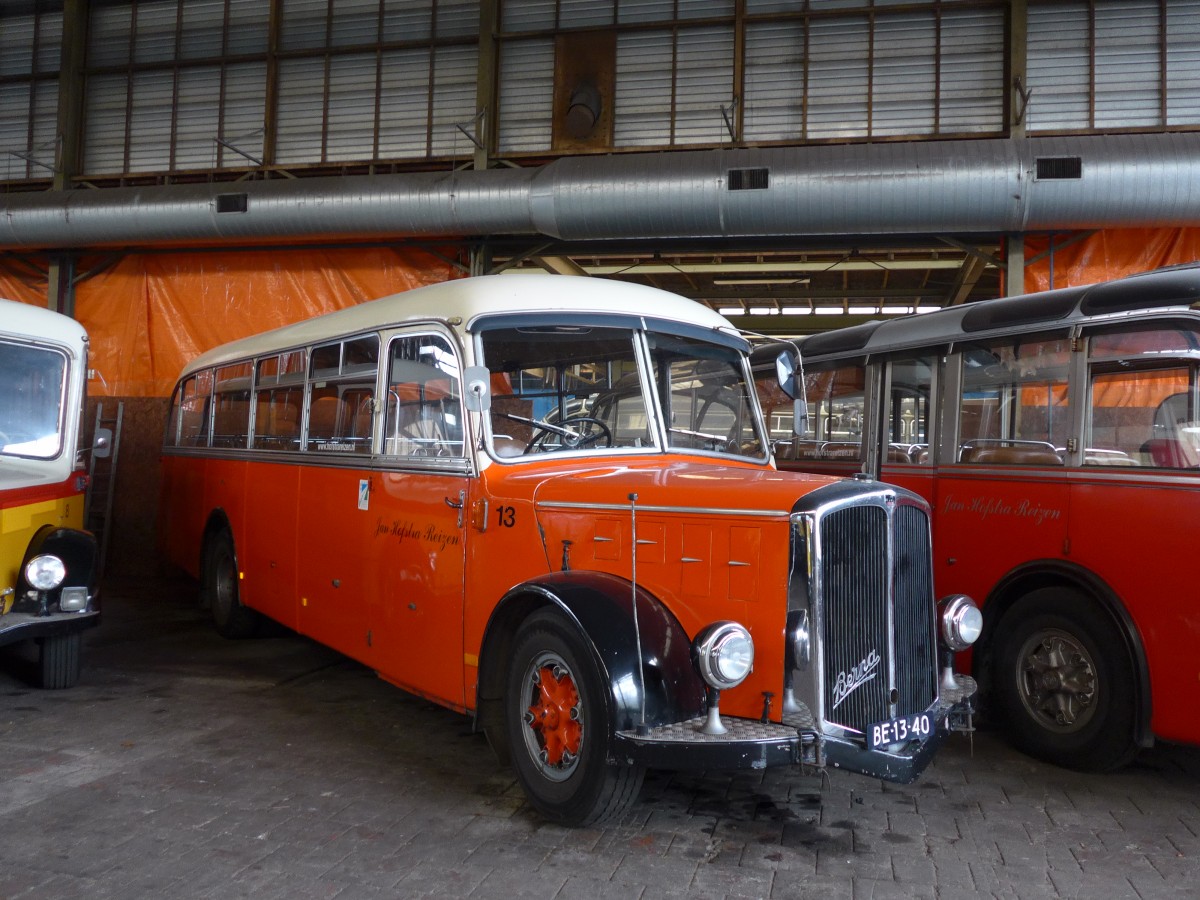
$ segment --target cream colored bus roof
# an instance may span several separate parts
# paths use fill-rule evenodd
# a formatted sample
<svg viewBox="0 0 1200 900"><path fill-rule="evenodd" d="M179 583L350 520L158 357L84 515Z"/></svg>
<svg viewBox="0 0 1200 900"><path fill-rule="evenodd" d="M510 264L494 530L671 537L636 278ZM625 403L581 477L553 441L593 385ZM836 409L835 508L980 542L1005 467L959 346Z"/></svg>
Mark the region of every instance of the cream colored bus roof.
<svg viewBox="0 0 1200 900"><path fill-rule="evenodd" d="M88 340L83 326L76 320L46 308L0 298L0 337L34 337L77 349Z"/></svg>
<svg viewBox="0 0 1200 900"><path fill-rule="evenodd" d="M725 318L701 304L678 295L646 286L592 277L530 274L480 276L455 280L410 290L221 345L197 357L184 369L183 376L209 366L308 345L394 325L426 321L447 323L462 335L479 315L551 312L617 314L674 321L733 334L737 331Z"/></svg>

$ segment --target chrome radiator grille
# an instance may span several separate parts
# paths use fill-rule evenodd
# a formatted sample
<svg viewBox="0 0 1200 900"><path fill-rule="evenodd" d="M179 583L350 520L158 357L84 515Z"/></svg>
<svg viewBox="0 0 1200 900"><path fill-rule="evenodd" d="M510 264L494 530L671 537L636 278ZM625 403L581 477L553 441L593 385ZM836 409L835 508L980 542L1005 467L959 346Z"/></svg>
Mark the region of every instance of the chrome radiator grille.
<svg viewBox="0 0 1200 900"><path fill-rule="evenodd" d="M892 516L880 505L852 506L831 511L821 520L819 549L822 616L824 718L830 722L860 731L873 722L926 709L937 697L928 518L920 508L901 504Z"/></svg>
<svg viewBox="0 0 1200 900"><path fill-rule="evenodd" d="M894 587L896 667L896 684L899 700L897 716L923 711L935 700L937 692L937 654L934 609L930 606L933 595L931 550L929 537L930 523L924 511L916 507L901 505L896 511L894 522Z"/></svg>

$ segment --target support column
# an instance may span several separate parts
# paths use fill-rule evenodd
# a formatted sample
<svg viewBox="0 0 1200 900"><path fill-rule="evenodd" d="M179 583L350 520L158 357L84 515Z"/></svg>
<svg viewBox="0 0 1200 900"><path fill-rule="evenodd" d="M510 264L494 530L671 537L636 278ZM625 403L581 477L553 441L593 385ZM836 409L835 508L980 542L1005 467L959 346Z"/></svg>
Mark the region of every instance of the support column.
<svg viewBox="0 0 1200 900"><path fill-rule="evenodd" d="M1008 121L1010 138L1026 138L1027 122L1027 107L1029 92L1027 66L1028 17L1026 0L1009 0L1009 34L1008 57L1009 79L1009 112Z"/></svg>
<svg viewBox="0 0 1200 900"><path fill-rule="evenodd" d="M74 289L75 259L72 253L55 253L51 258L48 273L47 305L50 309L68 316L75 317L75 293Z"/></svg>
<svg viewBox="0 0 1200 900"><path fill-rule="evenodd" d="M1024 233L1011 233L1006 236L1005 245L1005 296L1015 296L1025 293L1025 254Z"/></svg>
<svg viewBox="0 0 1200 900"><path fill-rule="evenodd" d="M470 260L469 273L472 276L491 274L493 261L491 249L488 243L484 242L470 247L469 254Z"/></svg>
<svg viewBox="0 0 1200 900"><path fill-rule="evenodd" d="M474 123L474 136L477 141L473 158L473 167L478 170L486 170L490 165L489 155L494 146L493 135L497 121L496 105L498 96L497 82L498 78L496 36L499 25L499 0L481 0L479 25L476 106L476 115Z"/></svg>
<svg viewBox="0 0 1200 900"><path fill-rule="evenodd" d="M83 69L86 51L89 4L86 0L65 0L63 7L63 23L56 130L57 140L54 176L52 190L56 192L71 190L74 179L81 169L84 86ZM47 305L50 309L74 317L75 307L74 281L75 257L69 252L52 254L48 270Z"/></svg>

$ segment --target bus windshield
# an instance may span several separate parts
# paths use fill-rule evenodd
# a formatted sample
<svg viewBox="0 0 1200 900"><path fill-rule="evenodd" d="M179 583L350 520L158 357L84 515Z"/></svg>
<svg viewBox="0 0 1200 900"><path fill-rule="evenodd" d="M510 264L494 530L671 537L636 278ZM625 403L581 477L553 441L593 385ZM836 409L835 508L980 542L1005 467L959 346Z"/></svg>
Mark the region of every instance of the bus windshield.
<svg viewBox="0 0 1200 900"><path fill-rule="evenodd" d="M63 444L63 401L67 358L57 350L0 340L0 384L5 388L0 393L0 455L52 460L60 454Z"/></svg>
<svg viewBox="0 0 1200 900"><path fill-rule="evenodd" d="M543 328L503 328L483 332L481 348L492 380L491 428L493 449L498 457L514 457L532 453L664 447L762 458L765 450L738 351L700 340L655 333L646 340L651 372L640 372L637 331L620 327L552 326ZM653 390L659 405L647 404L647 390ZM665 430L656 425L659 414L666 418Z"/></svg>

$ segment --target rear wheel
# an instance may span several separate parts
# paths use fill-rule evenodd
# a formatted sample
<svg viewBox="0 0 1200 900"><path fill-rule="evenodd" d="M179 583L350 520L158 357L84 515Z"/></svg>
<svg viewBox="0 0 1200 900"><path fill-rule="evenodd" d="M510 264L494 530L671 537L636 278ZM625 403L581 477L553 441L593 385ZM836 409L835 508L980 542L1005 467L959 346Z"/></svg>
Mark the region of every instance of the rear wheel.
<svg viewBox="0 0 1200 900"><path fill-rule="evenodd" d="M610 725L606 689L598 667L575 628L559 614L546 609L531 616L517 633L504 701L508 748L516 773L532 805L547 818L566 825L594 825L619 816L635 802L645 773L643 767L615 765L608 762Z"/></svg>
<svg viewBox="0 0 1200 900"><path fill-rule="evenodd" d="M1137 749L1134 739L1135 711L1134 675L1125 644L1106 614L1084 594L1071 588L1046 588L1033 591L1013 606L1001 622L995 645L993 677L996 705L1012 742L1025 753L1065 767L1087 771L1108 771L1131 761Z"/></svg>
<svg viewBox="0 0 1200 900"><path fill-rule="evenodd" d="M257 632L260 622L260 614L240 604L238 574L232 536L226 531L222 531L212 539L205 557L201 586L203 601L210 609L214 624L218 633L225 637L234 639L250 637Z"/></svg>
<svg viewBox="0 0 1200 900"><path fill-rule="evenodd" d="M40 638L39 659L39 676L41 686L46 689L63 689L72 687L78 682L80 674L80 659L82 635L77 633Z"/></svg>

